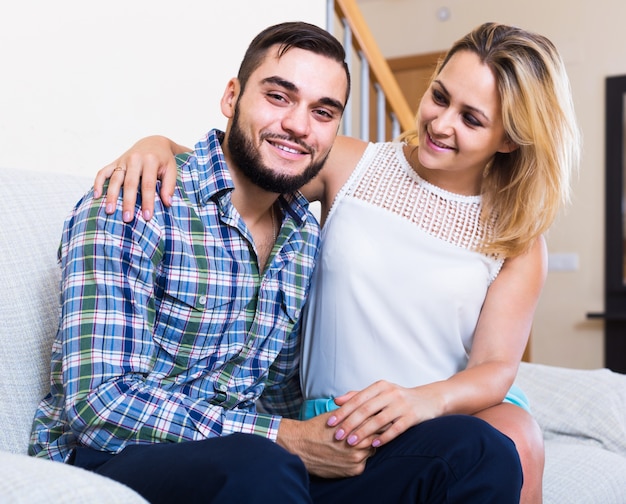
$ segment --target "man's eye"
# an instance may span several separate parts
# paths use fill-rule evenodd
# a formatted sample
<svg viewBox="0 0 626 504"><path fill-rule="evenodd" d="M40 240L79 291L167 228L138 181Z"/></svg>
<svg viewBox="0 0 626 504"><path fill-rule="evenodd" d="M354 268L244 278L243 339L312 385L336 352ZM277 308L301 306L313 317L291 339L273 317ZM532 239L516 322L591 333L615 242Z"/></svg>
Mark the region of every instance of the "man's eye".
<svg viewBox="0 0 626 504"><path fill-rule="evenodd" d="M267 93L267 96L270 100L282 102L286 101L286 99L283 95L275 93Z"/></svg>
<svg viewBox="0 0 626 504"><path fill-rule="evenodd" d="M315 112L320 118L327 119L329 120L334 118L334 115L330 112L326 110L322 109L318 109L320 110L316 110Z"/></svg>

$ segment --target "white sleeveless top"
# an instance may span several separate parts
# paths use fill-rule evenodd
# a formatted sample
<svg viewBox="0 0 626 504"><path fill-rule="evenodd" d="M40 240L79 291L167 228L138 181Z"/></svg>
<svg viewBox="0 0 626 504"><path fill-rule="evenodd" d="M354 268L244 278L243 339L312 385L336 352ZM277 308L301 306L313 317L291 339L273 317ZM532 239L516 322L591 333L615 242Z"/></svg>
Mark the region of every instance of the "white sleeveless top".
<svg viewBox="0 0 626 504"><path fill-rule="evenodd" d="M465 196L449 193L427 182L416 174L406 160L400 143L369 144L352 175L336 197L322 231L322 245L303 322L302 387L305 399L337 396L351 390L359 390L381 378L408 387L445 379L465 368L479 314L489 286L500 271L503 261L474 251L486 231L479 223L481 196Z"/></svg>

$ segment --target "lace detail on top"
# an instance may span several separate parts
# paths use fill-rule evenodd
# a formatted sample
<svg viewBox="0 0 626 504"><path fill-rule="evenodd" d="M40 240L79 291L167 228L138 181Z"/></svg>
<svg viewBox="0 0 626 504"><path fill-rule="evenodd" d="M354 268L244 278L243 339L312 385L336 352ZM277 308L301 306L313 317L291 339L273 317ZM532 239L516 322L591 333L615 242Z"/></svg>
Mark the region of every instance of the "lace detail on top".
<svg viewBox="0 0 626 504"><path fill-rule="evenodd" d="M429 183L419 176L407 162L402 150L403 145L396 143L378 144L371 162L366 162L358 169L359 175L349 183L345 196L350 196L388 210L409 220L430 235L462 248L473 250L477 250L489 231L480 220L481 206L481 196L465 196L451 193Z"/></svg>

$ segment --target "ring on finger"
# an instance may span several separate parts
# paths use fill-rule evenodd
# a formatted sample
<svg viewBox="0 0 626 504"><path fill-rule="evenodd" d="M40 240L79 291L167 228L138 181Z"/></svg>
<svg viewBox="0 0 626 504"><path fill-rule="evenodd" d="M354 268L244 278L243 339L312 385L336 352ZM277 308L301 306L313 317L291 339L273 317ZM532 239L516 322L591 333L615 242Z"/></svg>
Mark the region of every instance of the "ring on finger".
<svg viewBox="0 0 626 504"><path fill-rule="evenodd" d="M113 172L120 171L125 172L126 170L126 168L122 166L116 166L113 171Z"/></svg>

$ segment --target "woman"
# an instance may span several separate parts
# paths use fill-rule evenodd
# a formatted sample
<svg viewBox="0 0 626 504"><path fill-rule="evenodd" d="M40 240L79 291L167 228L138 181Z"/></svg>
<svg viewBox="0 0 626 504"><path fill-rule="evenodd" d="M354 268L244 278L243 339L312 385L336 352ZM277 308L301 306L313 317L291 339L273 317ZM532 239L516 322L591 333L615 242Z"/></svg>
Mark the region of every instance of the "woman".
<svg viewBox="0 0 626 504"><path fill-rule="evenodd" d="M543 451L541 433L525 407L524 396L511 389L530 330L533 315L547 273L544 235L562 203L568 201L570 172L577 165L580 145L567 74L556 48L546 37L508 26L487 22L455 43L440 63L418 110L415 129L400 142L371 144L348 138L338 138L320 175L301 190L309 199L322 201L322 247L304 322L302 377L306 416L340 407L328 421L336 430L336 437L354 445L367 441L378 447L425 419L453 413L475 414L515 440L525 474L521 502L541 502ZM163 178L162 198L173 192L175 166L170 153L188 150L159 137L150 137L98 173L96 189L121 166L134 173L126 179L125 211L133 209L139 173L143 167L144 216L149 218L156 173ZM124 170L111 178L106 206L115 205Z"/></svg>

